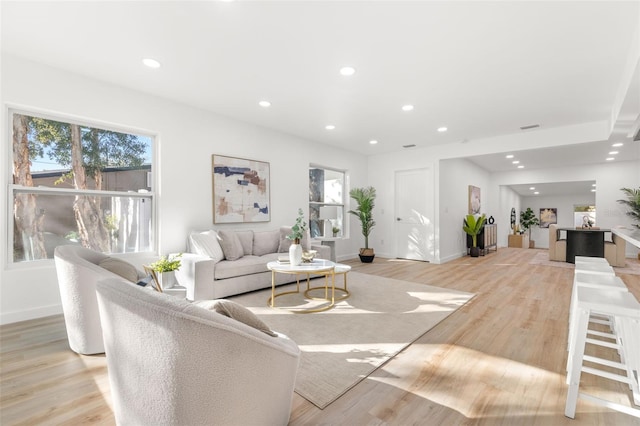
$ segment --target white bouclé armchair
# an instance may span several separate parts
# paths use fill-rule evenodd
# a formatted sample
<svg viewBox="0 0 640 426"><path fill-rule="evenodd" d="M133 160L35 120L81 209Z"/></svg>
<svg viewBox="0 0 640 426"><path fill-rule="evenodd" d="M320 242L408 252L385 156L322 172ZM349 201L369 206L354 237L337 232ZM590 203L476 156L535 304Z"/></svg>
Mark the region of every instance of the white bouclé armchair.
<svg viewBox="0 0 640 426"><path fill-rule="evenodd" d="M286 425L289 419L295 381L300 355L298 346L285 336L279 334L274 337L238 321L186 301L134 285L120 279L111 279L98 282L97 289L116 424L137 425Z"/></svg>

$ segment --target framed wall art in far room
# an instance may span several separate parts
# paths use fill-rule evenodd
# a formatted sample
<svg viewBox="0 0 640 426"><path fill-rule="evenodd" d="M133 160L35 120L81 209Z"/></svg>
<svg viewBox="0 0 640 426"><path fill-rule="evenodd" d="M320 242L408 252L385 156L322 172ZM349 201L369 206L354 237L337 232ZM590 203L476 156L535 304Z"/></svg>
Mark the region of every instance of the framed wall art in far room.
<svg viewBox="0 0 640 426"><path fill-rule="evenodd" d="M212 159L213 215L213 222L217 224L222 223L265 222L270 221L270 166L267 162L219 155L213 154Z"/></svg>
<svg viewBox="0 0 640 426"><path fill-rule="evenodd" d="M557 224L557 208L540 208L540 223L539 228L548 228L550 224Z"/></svg>
<svg viewBox="0 0 640 426"><path fill-rule="evenodd" d="M468 188L468 201L469 207L468 214L480 214L481 208L481 192L480 188L475 186L469 185Z"/></svg>

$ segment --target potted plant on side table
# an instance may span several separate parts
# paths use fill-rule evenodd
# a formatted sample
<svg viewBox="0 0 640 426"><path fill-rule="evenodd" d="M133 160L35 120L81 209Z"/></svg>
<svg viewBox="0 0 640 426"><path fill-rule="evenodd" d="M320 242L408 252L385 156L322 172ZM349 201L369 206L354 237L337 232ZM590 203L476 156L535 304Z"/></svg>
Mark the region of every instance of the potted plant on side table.
<svg viewBox="0 0 640 426"><path fill-rule="evenodd" d="M353 188L350 192L350 197L354 199L358 205L355 210L349 210L349 213L357 217L361 223L361 230L365 240L364 248L360 248L359 257L363 263L369 263L373 262L375 255L374 250L368 246L368 238L372 229L375 225L375 222L372 217L372 211L375 205L376 189L370 186L369 187L357 188Z"/></svg>
<svg viewBox="0 0 640 426"><path fill-rule="evenodd" d="M478 257L480 251L477 245L477 236L482 230L485 224L486 220L485 214L477 218L474 215L468 214L464 220L463 230L472 237L472 246L470 249L470 257Z"/></svg>
<svg viewBox="0 0 640 426"><path fill-rule="evenodd" d="M627 198L626 200L617 200L617 202L624 205L628 207L629 210L625 213L632 218L630 219L633 221L632 226L640 230L640 186L638 189L626 188L620 188L625 194ZM640 252L637 257L640 261Z"/></svg>
<svg viewBox="0 0 640 426"><path fill-rule="evenodd" d="M166 289L171 288L176 284L175 271L179 269L181 265L181 259L182 253L172 256L162 256L158 261L151 263L147 268L153 271L152 275L158 287L158 290L162 292Z"/></svg>
<svg viewBox="0 0 640 426"><path fill-rule="evenodd" d="M529 206L526 210L520 213L520 223L522 226L523 231L528 231L529 241L529 248L535 248L535 242L531 238L531 228L534 226L539 226L539 221L532 209Z"/></svg>

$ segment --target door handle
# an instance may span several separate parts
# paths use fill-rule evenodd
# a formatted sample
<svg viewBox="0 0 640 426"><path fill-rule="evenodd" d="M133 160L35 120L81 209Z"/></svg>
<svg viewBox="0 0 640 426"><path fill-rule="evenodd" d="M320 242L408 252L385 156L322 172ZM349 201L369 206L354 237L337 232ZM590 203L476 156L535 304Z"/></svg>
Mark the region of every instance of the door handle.
<svg viewBox="0 0 640 426"><path fill-rule="evenodd" d="M399 217L395 220L399 221L403 220Z"/></svg>

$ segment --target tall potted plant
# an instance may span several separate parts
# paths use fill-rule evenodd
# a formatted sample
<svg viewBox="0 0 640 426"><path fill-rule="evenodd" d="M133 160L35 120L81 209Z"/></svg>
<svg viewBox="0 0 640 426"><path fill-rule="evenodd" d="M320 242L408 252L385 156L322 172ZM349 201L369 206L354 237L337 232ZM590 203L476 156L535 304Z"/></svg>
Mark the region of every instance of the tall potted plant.
<svg viewBox="0 0 640 426"><path fill-rule="evenodd" d="M639 229L640 229L640 188L636 189L626 188L620 188L625 194L627 198L626 200L617 200L617 202L624 205L628 207L627 215L631 217L633 222L636 222L631 225Z"/></svg>
<svg viewBox="0 0 640 426"><path fill-rule="evenodd" d="M375 256L374 250L369 248L368 239L372 229L376 225L371 214L375 204L376 192L375 188L368 186L370 187L354 188L350 191L350 197L356 201L358 207L354 210L349 210L349 213L357 217L361 223L361 230L365 240L364 248L360 249L359 257L363 263L371 263Z"/></svg>
<svg viewBox="0 0 640 426"><path fill-rule="evenodd" d="M474 215L468 214L464 220L463 230L472 237L472 246L470 249L470 253L471 257L479 257L479 249L477 245L477 238L478 234L482 231L486 221L486 216L483 214L477 218Z"/></svg>
<svg viewBox="0 0 640 426"><path fill-rule="evenodd" d="M529 248L535 248L535 241L531 240L531 228L534 226L539 226L539 221L532 209L529 206L526 210L520 213L520 223L524 231L528 231L529 241Z"/></svg>

